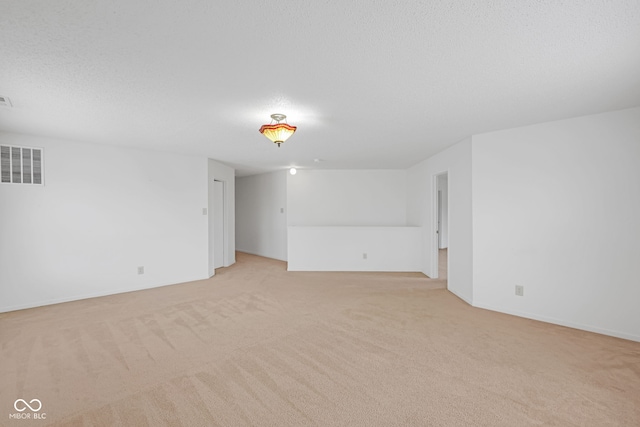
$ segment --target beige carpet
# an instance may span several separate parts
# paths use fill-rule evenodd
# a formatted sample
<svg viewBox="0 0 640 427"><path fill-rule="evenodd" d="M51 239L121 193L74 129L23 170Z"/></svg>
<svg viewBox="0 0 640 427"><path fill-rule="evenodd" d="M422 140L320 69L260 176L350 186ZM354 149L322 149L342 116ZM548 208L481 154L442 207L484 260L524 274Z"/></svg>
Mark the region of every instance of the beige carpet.
<svg viewBox="0 0 640 427"><path fill-rule="evenodd" d="M472 308L444 289L444 281L432 281L419 274L377 273L287 273L285 263L238 253L238 263L208 280L15 312L0 314L0 425L137 426L408 426L536 426L640 426L640 344ZM17 399L40 399L46 419L33 421L9 419Z"/></svg>
<svg viewBox="0 0 640 427"><path fill-rule="evenodd" d="M448 276L448 271L447 267L448 263L448 248L439 249L438 261L438 278L442 280L446 280Z"/></svg>

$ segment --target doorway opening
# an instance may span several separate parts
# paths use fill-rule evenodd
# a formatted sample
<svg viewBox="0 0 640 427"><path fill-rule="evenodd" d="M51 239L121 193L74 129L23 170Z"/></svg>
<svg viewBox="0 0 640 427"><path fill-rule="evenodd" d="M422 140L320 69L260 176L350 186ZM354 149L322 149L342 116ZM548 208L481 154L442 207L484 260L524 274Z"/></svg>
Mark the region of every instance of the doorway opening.
<svg viewBox="0 0 640 427"><path fill-rule="evenodd" d="M449 197L448 174L449 173L445 172L434 176L433 185L433 189L434 223L433 227L434 233L432 241L432 278L435 278L447 280L448 276L448 258L449 236L449 205L448 201Z"/></svg>
<svg viewBox="0 0 640 427"><path fill-rule="evenodd" d="M214 180L214 191L212 215L213 215L213 266L214 270L224 266L225 254L225 186L223 181Z"/></svg>

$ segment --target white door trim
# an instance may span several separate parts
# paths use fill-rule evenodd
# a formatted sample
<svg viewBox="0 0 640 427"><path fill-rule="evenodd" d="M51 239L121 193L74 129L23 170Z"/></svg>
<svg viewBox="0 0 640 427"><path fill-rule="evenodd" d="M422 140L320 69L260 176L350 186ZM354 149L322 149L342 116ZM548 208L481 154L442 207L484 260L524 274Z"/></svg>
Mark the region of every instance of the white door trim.
<svg viewBox="0 0 640 427"><path fill-rule="evenodd" d="M432 206L431 225L430 233L431 251L431 270L429 276L430 278L435 279L439 278L439 248L438 217L441 209L440 205L440 201L438 197L438 178L446 175L448 178L449 171L445 170L432 175L431 208ZM447 187L449 184L447 181Z"/></svg>

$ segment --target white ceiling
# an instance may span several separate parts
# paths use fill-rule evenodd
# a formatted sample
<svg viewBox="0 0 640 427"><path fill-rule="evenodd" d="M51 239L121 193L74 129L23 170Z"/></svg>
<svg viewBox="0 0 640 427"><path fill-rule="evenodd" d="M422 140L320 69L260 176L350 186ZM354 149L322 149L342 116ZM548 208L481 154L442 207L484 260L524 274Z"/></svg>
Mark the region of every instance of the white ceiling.
<svg viewBox="0 0 640 427"><path fill-rule="evenodd" d="M14 108L0 108L0 130L94 143L105 143L207 156L237 167L239 176L293 166L318 168L407 168L472 134L640 105L640 1L636 0L520 0L489 1L289 0L176 0L172 1L112 0L2 0L0 11L0 95L10 97ZM273 113L285 113L299 131L279 148L257 132Z"/></svg>

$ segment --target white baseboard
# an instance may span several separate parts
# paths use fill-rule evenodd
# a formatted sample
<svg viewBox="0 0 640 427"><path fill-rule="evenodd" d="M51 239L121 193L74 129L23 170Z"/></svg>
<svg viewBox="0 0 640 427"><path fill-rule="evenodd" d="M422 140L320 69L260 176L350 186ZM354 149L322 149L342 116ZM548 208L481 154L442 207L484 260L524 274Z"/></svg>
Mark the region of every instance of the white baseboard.
<svg viewBox="0 0 640 427"><path fill-rule="evenodd" d="M640 342L640 336L623 332L587 325L550 317L542 316L536 314L511 310L500 309L487 304L475 302L476 303L470 304L475 307L525 318L544 322L595 333L633 341Z"/></svg>
<svg viewBox="0 0 640 427"><path fill-rule="evenodd" d="M274 256L269 256L259 253L252 251L245 250L237 248L236 247L236 251L248 254L262 257L266 258L273 259L285 262L287 262L287 259L272 257Z"/></svg>
<svg viewBox="0 0 640 427"><path fill-rule="evenodd" d="M207 277L203 277L176 283L167 283L156 285L152 285L129 288L124 288L113 290L79 295L32 302L10 306L0 307L0 313L8 312L27 309L63 303L87 299L132 292L149 289L173 285L207 279Z"/></svg>
<svg viewBox="0 0 640 427"><path fill-rule="evenodd" d="M460 299L466 303L472 306L474 306L472 301L471 301L455 292L455 291L448 288L447 289L447 290Z"/></svg>

